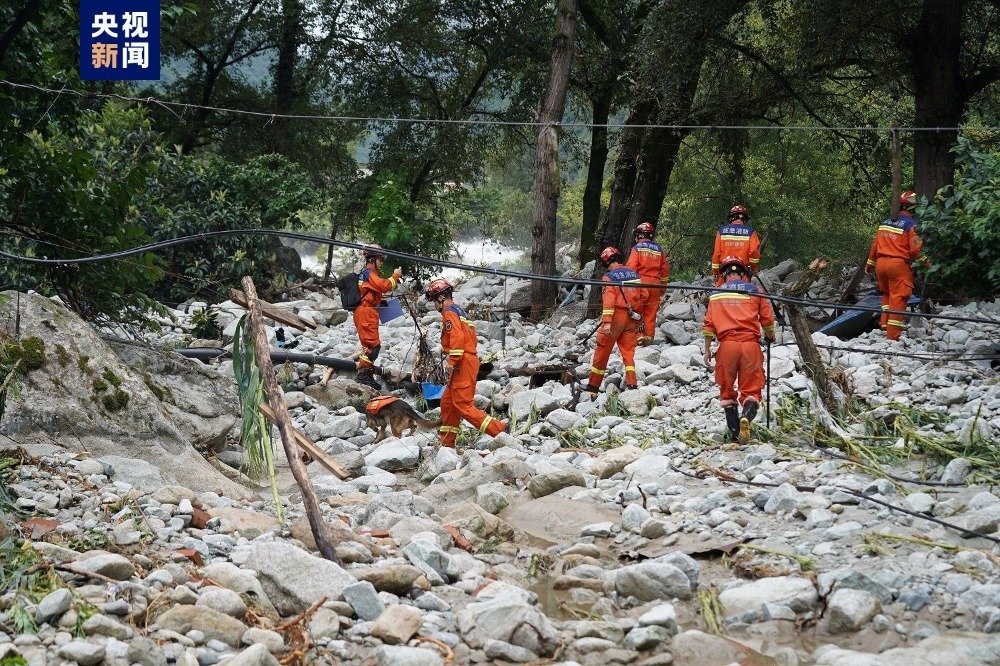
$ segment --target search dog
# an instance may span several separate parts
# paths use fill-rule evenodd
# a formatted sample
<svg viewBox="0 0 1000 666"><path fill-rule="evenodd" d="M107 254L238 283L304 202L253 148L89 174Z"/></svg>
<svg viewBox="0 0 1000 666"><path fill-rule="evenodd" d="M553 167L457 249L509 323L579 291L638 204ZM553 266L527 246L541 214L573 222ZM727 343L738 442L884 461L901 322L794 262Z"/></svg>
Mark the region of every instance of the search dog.
<svg viewBox="0 0 1000 666"><path fill-rule="evenodd" d="M367 427L377 431L375 443L382 441L387 436L386 429L391 430L393 436L400 439L407 430L411 435L420 430L430 430L437 429L440 425L440 420L432 420L424 418L407 402L395 396L375 396L366 404Z"/></svg>

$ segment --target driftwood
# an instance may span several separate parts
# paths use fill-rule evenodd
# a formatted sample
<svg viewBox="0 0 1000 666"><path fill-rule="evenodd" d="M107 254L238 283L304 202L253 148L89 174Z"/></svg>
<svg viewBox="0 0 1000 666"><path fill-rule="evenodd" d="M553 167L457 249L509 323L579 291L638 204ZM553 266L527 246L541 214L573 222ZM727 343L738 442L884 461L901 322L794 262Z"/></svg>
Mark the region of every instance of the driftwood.
<svg viewBox="0 0 1000 666"><path fill-rule="evenodd" d="M791 325L805 370L816 388L812 395L812 409L820 429L832 438L846 444L851 442L852 438L837 422L833 415L840 411L835 387L826 370L825 365L812 339L812 334L800 305L786 302L787 318ZM800 298L806 294L810 286L828 265L827 259L818 258L812 261L807 271L797 283L785 291L784 296Z"/></svg>
<svg viewBox="0 0 1000 666"><path fill-rule="evenodd" d="M261 313L274 321L284 325L289 326L298 330L315 329L316 324L303 318L299 317L293 313L275 306L267 302L256 299ZM231 301L249 310L247 295L242 291L234 289L230 289L229 293ZM247 288L244 283L244 290Z"/></svg>
<svg viewBox="0 0 1000 666"><path fill-rule="evenodd" d="M325 558L338 564L342 563L329 540L318 500L300 455L290 417L277 382L269 354L269 346L263 323L263 318L252 278L245 276L242 281L249 314L249 324L262 380L266 389L270 406L275 415L275 419L292 473L301 491L304 506L313 535L321 555Z"/></svg>
<svg viewBox="0 0 1000 666"><path fill-rule="evenodd" d="M292 428L292 432L297 444L302 447L311 458L315 460L322 466L342 480L350 478L351 474L348 470L338 463L321 448L307 436L299 430ZM261 413L273 423L277 423L277 418L275 413L267 403L260 403L258 407Z"/></svg>

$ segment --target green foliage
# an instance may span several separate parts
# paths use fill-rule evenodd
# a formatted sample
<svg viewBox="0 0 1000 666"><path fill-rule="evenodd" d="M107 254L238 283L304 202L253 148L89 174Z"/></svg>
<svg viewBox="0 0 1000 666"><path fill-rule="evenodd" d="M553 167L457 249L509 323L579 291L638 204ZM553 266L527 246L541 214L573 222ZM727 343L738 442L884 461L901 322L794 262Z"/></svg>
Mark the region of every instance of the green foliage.
<svg viewBox="0 0 1000 666"><path fill-rule="evenodd" d="M953 189L940 191L935 199L919 209L919 231L925 242L924 252L932 262L927 277L950 291L970 297L989 298L1000 293L1000 214L1000 150L982 148L963 136L954 150L958 157L960 169Z"/></svg>
<svg viewBox="0 0 1000 666"><path fill-rule="evenodd" d="M15 119L0 138L0 228L5 229L0 247L15 254L67 259L120 251L148 242L148 236L136 222L136 202L142 198L148 176L153 172L158 156L150 126L142 111L108 103L99 112L87 111L70 120L38 128ZM47 295L54 294L91 322L109 320L145 325L145 310L158 307L147 295L161 273L152 254L96 264L50 266L4 262L0 267L0 280L23 290L33 288Z"/></svg>
<svg viewBox="0 0 1000 666"><path fill-rule="evenodd" d="M210 232L243 229L294 229L300 227L299 212L317 204L319 196L302 170L285 158L277 155L263 155L244 164L234 164L217 157L195 158L174 153L164 159L155 179L150 181L141 221L155 241ZM243 276L250 275L266 294L266 286L275 278L274 249L281 243L274 238L240 235L213 239L209 242L172 246L159 253L168 271L156 288L154 295L165 301L178 301L193 297L217 299L226 297L228 288L237 287Z"/></svg>
<svg viewBox="0 0 1000 666"><path fill-rule="evenodd" d="M28 662L23 656L19 655L9 655L0 660L0 666L28 666Z"/></svg>
<svg viewBox="0 0 1000 666"><path fill-rule="evenodd" d="M217 339L222 337L222 330L215 315L206 308L192 312L191 318L192 328L192 334L198 338L212 340Z"/></svg>
<svg viewBox="0 0 1000 666"><path fill-rule="evenodd" d="M101 376L111 385L115 387L120 387L123 381L109 368L105 368Z"/></svg>
<svg viewBox="0 0 1000 666"><path fill-rule="evenodd" d="M390 250L441 258L447 257L450 247L450 235L447 226L434 216L434 208L420 209L410 200L408 192L399 178L388 172L379 176L371 193L368 210L364 220L364 229L370 240ZM407 262L399 262L407 273L425 277L431 274L431 269L423 265L413 265ZM389 270L398 263L391 258L384 268Z"/></svg>
<svg viewBox="0 0 1000 666"><path fill-rule="evenodd" d="M126 408L130 398L129 394L119 389L115 390L105 395L101 399L101 403L107 411L112 412L120 411Z"/></svg>
<svg viewBox="0 0 1000 666"><path fill-rule="evenodd" d="M245 452L245 472L252 478L258 478L266 472L269 479L278 519L283 522L281 503L276 482L270 424L258 408L261 403L267 403L267 398L255 350L254 340L249 325L249 314L245 314L239 321L234 332L233 347L233 368L238 387L242 418L240 440Z"/></svg>

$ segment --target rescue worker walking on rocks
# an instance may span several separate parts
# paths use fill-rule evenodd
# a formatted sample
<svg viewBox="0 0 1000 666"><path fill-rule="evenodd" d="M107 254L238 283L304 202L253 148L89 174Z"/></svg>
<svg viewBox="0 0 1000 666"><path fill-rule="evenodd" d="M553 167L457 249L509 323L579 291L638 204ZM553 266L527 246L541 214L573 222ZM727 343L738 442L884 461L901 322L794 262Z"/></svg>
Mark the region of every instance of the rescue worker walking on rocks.
<svg viewBox="0 0 1000 666"><path fill-rule="evenodd" d="M442 314L442 349L447 358L446 375L446 385L440 403L441 425L439 429L440 444L445 447L455 448L460 423L463 418L483 433L495 437L506 430L506 423L493 418L475 406L474 399L480 362L477 353L478 340L475 327L464 310L452 300L453 286L442 277L432 280L426 291L426 296L434 305L437 311Z"/></svg>
<svg viewBox="0 0 1000 666"><path fill-rule="evenodd" d="M616 247L607 247L600 253L600 259L606 270L602 280L608 284L603 287L602 302L602 323L598 329L592 365L586 390L591 393L599 393L613 346L617 345L625 367L625 389L637 389L634 356L638 338L643 327L642 316L637 310L646 300L646 288L624 286L641 281L637 272L621 264L622 254Z"/></svg>
<svg viewBox="0 0 1000 666"><path fill-rule="evenodd" d="M883 311L879 325L886 332L888 340L898 340L905 325L905 317L901 314L888 314L888 310L905 311L914 286L911 263L919 257L923 242L917 232L917 221L912 215L918 199L915 191L907 190L900 197L900 212L898 220L885 220L879 227L868 257L865 272L869 275L874 274L882 296L881 305Z"/></svg>
<svg viewBox="0 0 1000 666"><path fill-rule="evenodd" d="M737 257L726 257L720 264L720 273L725 281L722 290L711 294L703 328L704 342L704 362L711 368L713 338L719 338L719 346L716 352L715 379L720 388L720 401L725 413L729 443L744 445L749 442L749 424L757 414L765 381L763 369L763 356L759 341L762 327L768 344L774 341L774 313L769 300L761 296L762 292L759 287L749 282L750 269Z"/></svg>
<svg viewBox="0 0 1000 666"><path fill-rule="evenodd" d="M635 243L626 263L627 267L637 272L642 282L664 284L669 283L669 264L662 247L653 241L655 229L651 223L643 222L635 228ZM651 344L655 336L656 328L656 316L666 291L665 289L645 288L647 299L637 310L642 315L644 330L638 337L638 343L645 347Z"/></svg>
<svg viewBox="0 0 1000 666"><path fill-rule="evenodd" d="M394 290L402 276L402 269L397 267L389 278L382 278L379 273L387 257L380 245L373 244L364 248L365 266L359 274L360 303L354 311L353 318L362 349L362 354L358 361L355 381L372 387L379 391L379 386L374 377L374 362L378 357L381 347L379 332L380 321L377 307L383 299L383 295Z"/></svg>
<svg viewBox="0 0 1000 666"><path fill-rule="evenodd" d="M712 260L712 268L716 281L716 286L721 286L725 280L721 274L720 265L723 258L730 257L737 258L755 274L759 271L761 243L756 231L749 226L749 215L746 207L742 205L734 205L728 215L727 223L719 229L716 236Z"/></svg>

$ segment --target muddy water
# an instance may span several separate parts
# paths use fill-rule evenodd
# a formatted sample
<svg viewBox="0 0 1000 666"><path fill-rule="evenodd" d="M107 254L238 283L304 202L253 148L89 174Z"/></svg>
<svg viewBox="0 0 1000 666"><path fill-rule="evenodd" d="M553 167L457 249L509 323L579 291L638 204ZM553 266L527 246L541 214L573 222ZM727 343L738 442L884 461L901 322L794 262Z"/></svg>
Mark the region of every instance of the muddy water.
<svg viewBox="0 0 1000 666"><path fill-rule="evenodd" d="M707 635L684 643L682 649L674 649L674 663L680 666L726 666L735 662L745 666L770 666L809 665L815 649L824 644L874 653L905 644L894 630L879 635L870 630L854 634L832 635L817 627L785 621L771 621L730 628L720 636ZM570 545L578 541L581 529L587 525L609 521L617 525L620 521L620 514L597 503L584 500L571 500L551 495L543 498L528 500L510 507L500 514L501 518L525 535L517 541L524 547L542 550L553 545ZM553 582L563 572L558 559L547 573L540 573L530 589L538 595L540 608L551 618L559 620L598 619L605 607L592 611L586 600L596 600L600 595L580 595L571 590L556 590ZM716 550L714 555L696 557L701 567L699 582L721 589L723 583L736 579L733 573L723 566L721 554ZM678 625L684 630L710 631L701 614L699 601L693 600L675 603ZM604 559L619 560L623 565L635 560L606 539L597 539L597 547L606 546ZM618 617L637 617L640 613L633 609L615 609ZM685 551L684 535L680 535L675 549Z"/></svg>

